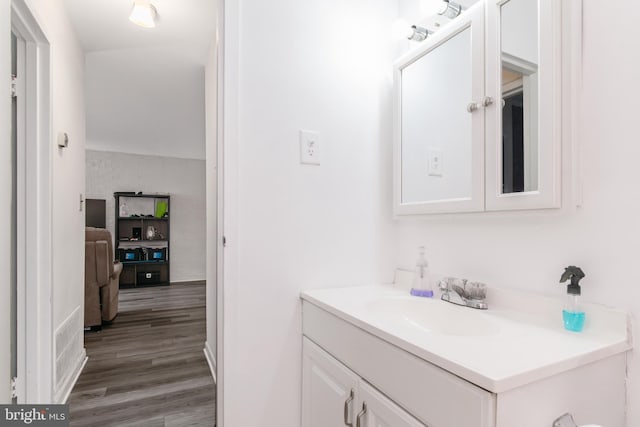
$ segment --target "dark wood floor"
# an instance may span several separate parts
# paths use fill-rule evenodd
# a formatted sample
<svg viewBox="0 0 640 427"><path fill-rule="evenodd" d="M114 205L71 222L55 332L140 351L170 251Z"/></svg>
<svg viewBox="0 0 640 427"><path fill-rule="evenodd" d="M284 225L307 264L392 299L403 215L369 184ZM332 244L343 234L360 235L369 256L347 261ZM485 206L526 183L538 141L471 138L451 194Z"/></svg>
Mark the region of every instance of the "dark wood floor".
<svg viewBox="0 0 640 427"><path fill-rule="evenodd" d="M85 333L85 344L89 360L69 398L71 426L172 426L215 426L215 386L203 352L205 337L205 285L201 282L160 287L120 290L119 314L112 325L104 327L102 332Z"/></svg>

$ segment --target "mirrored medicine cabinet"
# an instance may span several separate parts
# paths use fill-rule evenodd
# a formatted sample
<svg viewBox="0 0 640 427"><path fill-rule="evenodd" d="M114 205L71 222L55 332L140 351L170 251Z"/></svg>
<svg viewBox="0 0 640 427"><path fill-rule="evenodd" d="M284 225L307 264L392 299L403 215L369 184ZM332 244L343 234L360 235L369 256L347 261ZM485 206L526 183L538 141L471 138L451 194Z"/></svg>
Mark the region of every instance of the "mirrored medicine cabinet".
<svg viewBox="0 0 640 427"><path fill-rule="evenodd" d="M561 51L561 2L554 0L482 0L433 34L395 63L394 148L394 211L396 215L552 208L560 207L561 99Z"/></svg>

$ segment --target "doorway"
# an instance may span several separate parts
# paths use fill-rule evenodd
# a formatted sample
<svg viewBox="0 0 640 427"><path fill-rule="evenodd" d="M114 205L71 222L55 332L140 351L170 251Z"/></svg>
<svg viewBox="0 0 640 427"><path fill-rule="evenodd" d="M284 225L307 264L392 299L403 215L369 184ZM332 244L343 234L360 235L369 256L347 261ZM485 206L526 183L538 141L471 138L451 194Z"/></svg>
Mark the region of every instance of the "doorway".
<svg viewBox="0 0 640 427"><path fill-rule="evenodd" d="M141 51L143 47L142 42L135 38L135 34L129 34L128 31L145 31L138 33L154 40L157 35L169 36L163 30L168 29L173 18L170 11L160 3L157 4L157 11L161 18L156 29L141 30L130 24L126 19L130 4L126 2L104 2L101 7L105 6L104 15L98 10L88 10L84 17L94 17L99 15L106 18L111 13L115 14L112 8L108 14L106 7L118 8L117 19L120 25L126 29L127 33L124 41L115 36L103 42L106 44L115 42L122 43L112 48L93 45L86 45L81 40L92 40L88 38L84 38L81 31L76 31L85 52L85 88L90 89L86 92L87 96L96 98L89 100L85 97L87 116L87 148L94 151L86 156L87 178L87 190L93 189L97 187L89 184L89 179L94 179L90 170L92 161L99 162L107 161L107 157L117 160L108 160L110 165L123 165L126 159L138 154L146 154L130 152L125 156L106 155L109 151L105 149L100 152L94 144L101 139L113 141L109 138L99 138L92 134L94 127L92 121L99 117L102 122L103 129L123 131L128 124L126 120L137 116L133 114L129 114L109 126L105 124L109 118L113 119L117 115L111 111L107 111L94 109L92 113L90 103L95 101L101 109L107 106L107 98L102 97L98 92L107 87L113 96L108 102L113 102L120 111L124 110L131 111L125 94L143 92L146 97L156 100L165 89L175 90L173 99L176 104L181 95L190 91L188 77L182 78L177 60L168 66L175 71L172 77L163 85L150 85L151 81L155 81L167 72L160 64L160 59L165 59L167 55L164 51L160 52L159 46L155 46L154 56L142 58ZM159 107L161 103L157 102L147 108L141 106L133 112L140 111L144 112L144 119L139 121L147 125L146 129L136 134L136 141L132 141L125 146L121 143L116 151L123 152L127 149L134 151L134 142L138 142L152 134L156 137L146 145L147 148L151 147L159 153L170 148L174 150L184 149L187 143L189 133L187 129L179 135L174 135L170 143L166 143L166 138L161 138L165 135L158 135L157 129L165 129L164 126L175 123L176 120L185 122L196 113L187 114L193 110L186 108L168 115ZM211 250L216 248L218 241L216 227L216 217L210 218L210 213L215 213L217 206L215 194L216 181L212 180L216 176L216 158L211 156L215 151L210 152L208 145L206 156L207 187L212 187L213 198L210 197L210 188L207 188L207 215L206 234L203 226L196 227L200 233L199 239L205 236L208 254L207 265L207 282L214 284L216 280L215 265L215 253ZM99 195L88 190L85 198L97 198L104 199L109 203L113 198L113 191L142 191L142 193L159 191L171 193L171 237L179 237L176 221L178 221L176 214L178 209L185 209L181 201L174 197L174 192L162 183L155 188L151 188L147 182L140 184L141 180L150 181L156 180L150 174L140 173L138 178L129 176L128 188L124 188L124 184L119 184L120 188L113 188L109 191L104 191ZM207 345L199 348L199 355L203 356L203 347L211 368L212 373L216 376L216 338L215 331L211 334L207 331ZM171 274L178 277L174 262L176 262L179 249L175 242L170 243ZM207 295L206 300L207 306L215 308L217 300L210 297L216 294L215 287L211 290L207 285ZM79 7L94 7L86 5L86 1L65 0L65 5L70 8ZM113 80L105 80L99 81L89 74L95 71L103 71L108 70L106 77ZM211 317L207 309L207 329L215 330L215 309ZM92 369L92 358L89 346L85 344L89 355L89 360L86 370ZM133 228L129 235L117 236L113 235L114 239L135 237ZM190 1L188 6L183 2L173 2L181 8L192 8ZM116 80L116 75L121 73L127 71L126 79ZM108 216L115 211L115 206L107 206L107 212ZM115 31L105 31L99 28L96 32L102 34L113 34ZM184 168L183 171L186 176L196 169ZM214 22L209 16L207 24L213 28ZM182 244L190 244L193 240L184 238ZM120 13L120 3L125 3L125 10ZM125 172L130 172L136 168L130 165ZM209 316L214 321L211 329L209 322ZM183 52L176 52L182 57L189 50ZM163 169L164 175L170 175L169 171ZM162 117L161 124L156 121L158 117ZM206 14L200 8L199 15ZM205 0L204 3L211 4L210 0ZM142 84L137 78L139 74L141 78ZM110 218L107 217L107 225L109 225ZM143 235L147 228L142 228ZM111 169L107 166L101 170ZM207 143L211 143L207 135ZM120 294L128 293L121 290ZM118 61L112 61L116 56ZM169 154L161 157L171 157ZM103 328L104 335L107 328ZM161 363L160 359L155 362ZM213 140L215 145L215 134ZM114 226L112 233L116 230ZM207 128L207 133L211 132ZM118 318L114 321L118 323ZM81 376L80 381L84 381ZM213 104L215 108L215 99ZM213 242L213 248L210 247ZM95 43L99 43L94 39Z"/></svg>
<svg viewBox="0 0 640 427"><path fill-rule="evenodd" d="M17 402L63 402L67 396L54 390L55 372L55 356L52 320L53 314L52 297L52 250L55 246L52 241L52 184L52 164L60 151L56 146L56 139L51 131L50 47L49 41L26 5L25 0L11 0L11 29L15 36L16 58L23 41L25 66L24 78L24 126L16 126L16 157L13 170L15 174L15 205L12 228L15 232L14 265L15 301L13 313L15 332L12 338L14 374L17 378ZM222 370L222 333L212 334L212 341L220 344L210 347L210 354L217 355L217 371ZM212 295L218 295L213 304L219 308L214 315L218 320L215 330L222 331L222 305L221 290L212 289ZM217 249L223 248L221 231L208 231L207 237ZM214 112L219 124L215 131L219 139L222 134L222 110ZM216 178L221 175L222 155L212 165ZM218 251L213 257L219 260L220 271L216 274L214 269L212 274L221 282L222 252ZM25 165L21 165L18 153L21 146L25 151ZM222 70L222 52L215 52L220 57L215 70ZM221 230L222 216L218 215L213 221ZM217 76L216 81L221 96L222 76ZM222 212L221 199L214 204L216 211ZM16 102L16 118L20 111L20 97ZM77 193L72 202L77 211ZM218 178L217 187L222 190L222 180ZM215 103L220 108L223 104L219 98ZM217 376L219 386L222 380L220 371ZM24 194L24 200L18 200L17 194ZM39 17L46 21L45 14L39 13ZM222 397L220 392L216 400L220 402ZM40 304L26 304L37 300ZM219 15L218 23L223 21ZM57 36L53 30L50 35ZM20 135L21 127L25 131Z"/></svg>

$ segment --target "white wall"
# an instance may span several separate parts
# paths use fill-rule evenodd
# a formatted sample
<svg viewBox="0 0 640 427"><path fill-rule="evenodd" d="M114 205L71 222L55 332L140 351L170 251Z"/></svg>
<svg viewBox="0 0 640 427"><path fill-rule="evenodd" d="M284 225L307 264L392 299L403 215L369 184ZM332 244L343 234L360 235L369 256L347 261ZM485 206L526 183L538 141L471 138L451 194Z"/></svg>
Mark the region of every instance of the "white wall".
<svg viewBox="0 0 640 427"><path fill-rule="evenodd" d="M395 2L384 0L313 0L309 1L281 0L273 1L245 0L238 6L227 1L225 38L225 231L228 241L225 256L224 426L260 426L299 427L300 421L301 322L299 292L307 288L361 284L390 280L393 271L390 252L391 174L391 22L397 14ZM299 165L298 129L320 131L322 166Z"/></svg>
<svg viewBox="0 0 640 427"><path fill-rule="evenodd" d="M594 0L585 0L582 110L577 127L584 188L582 207L572 206L570 158L565 158L563 210L434 216L416 220L398 219L390 230L386 216L390 208L390 148L388 82L382 75L390 64L376 59L386 51L381 27L373 24L394 15L391 5L367 2L306 2L280 1L266 5L254 0L243 0L241 7L228 7L225 79L226 103L225 142L230 152L225 157L226 203L225 235L231 236L225 255L225 385L225 425L262 425L266 419L276 426L299 426L300 322L298 292L305 288L364 283L386 279L393 266L409 266L414 262L417 246L425 243L433 270L505 286L561 296L564 291L557 281L565 265L581 265L588 275L584 282L584 299L629 309L637 320L640 315L640 289L631 267L637 263L640 203L636 112L634 103L640 93L640 58L635 45L640 33L634 18L640 15L640 3L624 0L617 11ZM297 166L296 131L301 127L321 131L324 163L318 168ZM632 354L630 363L628 427L640 425L640 359ZM615 23L602 32L602 21ZM246 411L246 401L252 402L252 411Z"/></svg>
<svg viewBox="0 0 640 427"><path fill-rule="evenodd" d="M80 211L80 195L84 193L85 169L85 120L83 83L84 73L84 56L63 9L52 0L30 0L32 8L51 44L52 102L52 126L54 139L60 131L69 134L69 146L64 149L55 149L53 155L52 199L53 211L53 291L53 311L54 329L77 307L83 305L84 285L84 212Z"/></svg>
<svg viewBox="0 0 640 427"><path fill-rule="evenodd" d="M217 340L217 284L218 210L218 181L217 176L218 172L217 163L218 159L217 146L217 140L218 92L217 88L218 80L218 42L217 37L211 43L208 60L205 71L206 151L206 198L207 216L206 220L207 232L206 258L207 268L206 274L207 280L206 305L206 336L205 351L209 352L209 356L216 364Z"/></svg>
<svg viewBox="0 0 640 427"><path fill-rule="evenodd" d="M0 145L0 219L0 235L5 237L0 240L0 403L6 403L10 401L10 390L9 386L11 353L10 330L10 307L11 295L10 291L11 271L11 240L5 236L11 236L12 161L10 140L11 116L10 90L9 85L0 85L0 112L0 141L4 141ZM11 64L10 29L10 0L0 0L0 28L7 37L0 37L0 81L9 81L11 73Z"/></svg>
<svg viewBox="0 0 640 427"><path fill-rule="evenodd" d="M155 156L147 156L124 153L86 150L86 198L106 199L106 209L107 227L115 237L115 226L114 217L115 211L113 193L117 191L141 191L145 193L169 193L171 197L170 213L171 217L170 243L171 255L171 282L205 280L205 258L206 236L204 232L206 212L205 195L205 160L197 160Z"/></svg>
<svg viewBox="0 0 640 427"><path fill-rule="evenodd" d="M162 47L147 46L138 48L93 51L86 54L87 147L91 149L205 160L204 137L204 68L189 49L174 45Z"/></svg>
<svg viewBox="0 0 640 427"><path fill-rule="evenodd" d="M59 132L66 132L69 136L69 146L64 149L54 148L52 163L52 223L54 224L52 238L52 276L53 333L77 309L83 312L84 296L84 212L80 210L80 195L84 193L85 169L84 165L85 135L84 76L84 55L72 29L65 11L55 0L29 0L28 3L46 35L51 47L52 127L54 139ZM73 357L80 363L83 350L81 346L76 346ZM81 315L75 328L81 332L83 327ZM54 394L59 394L60 390L53 389Z"/></svg>
<svg viewBox="0 0 640 427"><path fill-rule="evenodd" d="M434 271L484 281L492 285L517 288L561 296L565 288L557 284L564 267L571 264L581 266L588 276L584 279L583 295L586 300L629 309L636 320L640 317L640 290L632 268L638 263L637 243L640 239L639 213L640 209L640 181L637 107L634 102L640 94L640 58L636 44L640 33L636 19L640 14L640 4L631 0L623 0L618 9L626 11L621 14L595 0L584 0L584 23L582 110L577 127L580 131L577 137L581 152L579 157L583 175L583 205L579 209L572 206L569 164L572 159L565 158L563 210L493 214L450 215L398 221L395 264L411 267L418 245L426 245L428 258ZM640 358L634 353L630 358L629 403L628 427L640 425ZM603 31L602 22L616 23ZM636 344L640 325L634 323Z"/></svg>

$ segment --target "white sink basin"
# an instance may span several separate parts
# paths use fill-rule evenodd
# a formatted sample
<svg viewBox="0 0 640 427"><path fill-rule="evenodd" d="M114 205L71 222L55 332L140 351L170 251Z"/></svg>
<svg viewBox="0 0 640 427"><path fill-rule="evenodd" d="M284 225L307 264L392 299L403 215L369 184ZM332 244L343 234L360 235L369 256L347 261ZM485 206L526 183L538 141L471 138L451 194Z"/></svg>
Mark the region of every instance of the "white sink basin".
<svg viewBox="0 0 640 427"><path fill-rule="evenodd" d="M428 333L433 334L456 336L487 336L497 334L500 330L499 326L480 311L472 308L457 306L443 301L424 298L407 296L407 297L397 296L377 299L366 304L366 308L377 318L386 322L401 323Z"/></svg>

